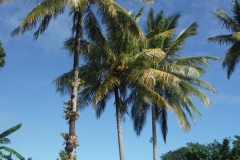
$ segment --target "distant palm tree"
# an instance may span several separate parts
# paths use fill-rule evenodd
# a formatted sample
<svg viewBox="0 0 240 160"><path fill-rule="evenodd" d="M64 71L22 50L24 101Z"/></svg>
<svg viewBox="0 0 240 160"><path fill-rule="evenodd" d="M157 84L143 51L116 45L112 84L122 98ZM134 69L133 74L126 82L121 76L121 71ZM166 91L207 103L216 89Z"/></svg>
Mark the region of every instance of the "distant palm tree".
<svg viewBox="0 0 240 160"><path fill-rule="evenodd" d="M11 148L9 148L5 146L0 146L0 159L3 158L8 159L6 160L11 160L11 156L14 155L19 159L21 160L25 160L26 159L22 156L16 151ZM6 137L11 134L20 128L22 124L19 124L15 126L11 128L10 128L2 133L0 135L0 144L9 144L11 141ZM1 152L1 150L2 150L6 151L10 153L10 155L6 155Z"/></svg>
<svg viewBox="0 0 240 160"><path fill-rule="evenodd" d="M6 53L3 47L2 48L2 43L0 40L0 67L3 67L5 63L5 60L4 59L6 55Z"/></svg>
<svg viewBox="0 0 240 160"><path fill-rule="evenodd" d="M217 13L211 12L214 16L222 25L224 27L231 32L233 32L231 34L221 35L213 37L207 38L208 42L216 42L220 44L220 45L224 44L231 45L231 46L226 53L225 59L224 60L222 64L223 68L226 68L227 70L227 75L228 79L230 78L240 60L240 1L238 0L233 0L232 7L232 17L231 17L224 12L223 10L219 9L217 9Z"/></svg>
<svg viewBox="0 0 240 160"><path fill-rule="evenodd" d="M194 122L194 118L191 109L200 117L200 113L190 99L192 96L198 98L206 106L210 106L210 100L205 94L196 88L199 87L206 89L214 93L216 92L213 86L201 80L200 77L204 72L203 66L208 65L208 60L219 60L219 58L202 56L198 57L191 57L179 58L179 53L184 45L183 45L187 38L196 34L197 25L195 22L177 36L173 35L176 29L178 19L180 16L178 13L165 18L161 10L154 18L154 13L153 9L150 9L148 16L147 22L145 27L147 35L146 35L148 43L148 48L159 48L165 52L165 56L161 61L152 63L153 68L159 70L159 75L164 73L169 76L172 81L168 82L163 79L156 82L154 89L158 94L164 98L166 102L170 105L178 118L181 127L187 131L190 129L190 125L184 112L183 107L187 111ZM139 136L146 121L146 114L151 108L152 112L152 137L150 141L153 143L153 159L158 160L157 151L156 122L159 122L164 141L166 142L167 130L167 106L156 104L153 98L151 102L145 100L146 95L145 92L137 88L132 90L133 91L128 98L128 103L132 105L131 115L134 123L134 129Z"/></svg>

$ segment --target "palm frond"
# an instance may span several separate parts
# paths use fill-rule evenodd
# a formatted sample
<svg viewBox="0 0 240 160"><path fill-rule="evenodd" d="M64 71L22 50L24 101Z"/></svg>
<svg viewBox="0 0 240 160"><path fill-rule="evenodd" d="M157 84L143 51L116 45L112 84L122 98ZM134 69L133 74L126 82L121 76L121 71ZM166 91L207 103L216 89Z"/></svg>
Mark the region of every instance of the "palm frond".
<svg viewBox="0 0 240 160"><path fill-rule="evenodd" d="M114 86L119 86L120 84L120 80L118 78L111 74L110 74L106 75L106 76L102 83L98 89L95 96L93 100L93 107L95 107L99 100L103 99L105 95L107 95L108 94L110 90L114 88Z"/></svg>
<svg viewBox="0 0 240 160"><path fill-rule="evenodd" d="M178 102L176 100L172 99L170 104L172 104L173 110L175 114L176 115L180 126L184 131L188 132L190 129L190 124L187 118L187 116L186 116Z"/></svg>
<svg viewBox="0 0 240 160"><path fill-rule="evenodd" d="M233 0L232 10L233 16L233 18L232 18L236 24L240 24L240 18L239 14L240 10L240 5L238 0Z"/></svg>
<svg viewBox="0 0 240 160"><path fill-rule="evenodd" d="M0 150L4 150L14 155L21 160L25 160L25 158L20 154L16 151L10 148L4 146L0 146Z"/></svg>
<svg viewBox="0 0 240 160"><path fill-rule="evenodd" d="M0 134L0 139L4 138L11 134L17 130L23 125L21 123L17 125L13 127L12 127Z"/></svg>
<svg viewBox="0 0 240 160"><path fill-rule="evenodd" d="M228 34L230 35L223 35L211 37L206 40L209 42L213 42L221 44L219 45L226 44L233 44L235 41L232 34Z"/></svg>
<svg viewBox="0 0 240 160"><path fill-rule="evenodd" d="M228 80L232 74L233 73L235 69L237 64L239 63L240 59L240 54L239 50L240 44L238 41L238 43L234 43L229 49L226 54L225 58L222 65L224 66L222 67L227 69L227 74Z"/></svg>
<svg viewBox="0 0 240 160"><path fill-rule="evenodd" d="M197 34L197 30L198 24L195 22L193 23L187 28L180 33L177 37L169 46L167 50L167 55L170 56L177 51L183 47L184 43L185 42L188 37L189 39L189 37Z"/></svg>
<svg viewBox="0 0 240 160"><path fill-rule="evenodd" d="M48 25L52 15L56 16L59 14L63 13L64 1L65 0L57 0L59 1L53 0L44 0L35 7L25 18L20 26L14 30L11 34L12 37L14 37L20 34L22 34L29 30L31 30L36 27L37 22L40 21L41 23L40 27L39 28L34 34L35 39L37 38L39 34L43 33L46 29Z"/></svg>
<svg viewBox="0 0 240 160"><path fill-rule="evenodd" d="M239 31L240 29L240 27L236 25L236 24L233 19L228 16L224 11L218 8L217 11L218 13L211 12L218 21L224 25L222 26L229 30L235 32L235 31Z"/></svg>
<svg viewBox="0 0 240 160"><path fill-rule="evenodd" d="M140 135L142 130L146 123L147 113L149 109L149 104L144 102L140 97L142 96L139 95L135 97L137 98L133 100L135 101L134 102L131 109L131 115L134 125L134 130L138 136Z"/></svg>
<svg viewBox="0 0 240 160"><path fill-rule="evenodd" d="M210 66L209 63L209 61L221 61L221 58L212 56L193 56L189 57L186 57L178 58L170 62L173 64L181 65L190 66Z"/></svg>
<svg viewBox="0 0 240 160"><path fill-rule="evenodd" d="M156 108L156 113L157 121L160 125L161 132L163 137L164 142L166 143L167 134L168 132L167 117L167 112L166 108L161 107L159 106L155 106Z"/></svg>
<svg viewBox="0 0 240 160"><path fill-rule="evenodd" d="M12 142L7 138L1 138L0 140L0 144L8 144Z"/></svg>

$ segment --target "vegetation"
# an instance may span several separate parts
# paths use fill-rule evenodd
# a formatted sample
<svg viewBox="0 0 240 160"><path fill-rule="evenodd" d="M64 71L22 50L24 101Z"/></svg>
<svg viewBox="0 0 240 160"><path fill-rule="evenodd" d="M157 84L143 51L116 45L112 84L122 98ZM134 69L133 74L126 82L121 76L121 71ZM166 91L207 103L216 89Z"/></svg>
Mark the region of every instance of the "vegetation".
<svg viewBox="0 0 240 160"><path fill-rule="evenodd" d="M75 150L78 145L77 139L77 135L75 133L75 123L79 116L77 112L77 93L80 80L78 71L79 63L79 57L81 52L81 46L83 34L83 28L86 32L87 37L91 39L98 35L99 26L95 25L96 19L92 10L92 6L98 7L98 13L102 16L102 20L105 24L112 23L121 23L122 27L127 28L134 34L139 34L137 28L132 25L132 20L125 16L127 12L121 7L116 3L110 0L98 1L94 1L88 0L84 1L66 0L55 1L51 0L44 0L35 7L27 16L23 21L21 25L12 32L12 36L25 33L27 30L31 30L35 27L37 22L40 22L39 28L37 30L34 34L35 39L46 30L50 21L52 17L56 17L64 12L64 9L69 8L70 15L72 19L72 34L74 38L73 57L73 67L71 77L71 95L71 99L67 102L68 106L68 114L67 118L69 125L69 133L61 133L66 143L65 151L69 154L72 160L75 156ZM115 21L116 15L119 15L119 22ZM82 21L84 21L84 29L83 26Z"/></svg>
<svg viewBox="0 0 240 160"><path fill-rule="evenodd" d="M151 108L152 112L152 138L151 140L153 144L153 159L157 160L157 145L156 122L160 123L160 128L165 142L166 144L167 128L167 109L170 108L176 115L180 125L185 131L189 131L190 125L186 116L188 113L195 124L195 121L193 113L194 113L199 117L201 117L200 113L192 101L193 97L199 99L205 107L210 106L210 100L199 88L205 89L216 94L214 87L201 79L205 71L204 67L209 66L208 61L220 60L219 58L206 56L190 57L181 57L180 52L183 48L185 42L188 38L197 34L197 23L193 23L178 35L174 34L176 29L178 20L180 16L178 13L164 18L163 11L160 11L155 18L153 9L150 9L148 15L146 26L147 48L151 49L155 48L163 50L164 56L159 61L148 61L149 65L157 71L151 70L154 76L157 76L153 88L158 95L162 97L165 103L156 103L155 99L151 99L149 102L145 100L149 95L147 92L143 91L138 88L134 88L128 99L130 104L132 104L132 109L131 113L134 124L134 129L139 136L141 131L142 130L146 120L146 114ZM184 108L186 112L185 114Z"/></svg>
<svg viewBox="0 0 240 160"><path fill-rule="evenodd" d="M0 146L0 159L1 160L1 158L3 158L7 160L13 160L11 159L12 155L15 155L18 159L23 160L25 160L25 158L16 151L14 149L4 146ZM7 144L11 143L10 139L7 138L7 136L18 130L21 126L23 124L19 124L11 128L9 128L9 129L5 131L0 134L0 144ZM5 155L2 151L3 150L10 153L8 154L10 155Z"/></svg>
<svg viewBox="0 0 240 160"><path fill-rule="evenodd" d="M223 10L219 9L217 9L217 13L211 12L214 16L222 25L224 27L229 31L231 32L231 34L221 35L213 37L208 38L208 42L215 42L220 44L220 45L224 44L231 45L231 47L227 50L225 58L222 64L223 68L226 68L227 70L227 74L228 80L236 68L236 67L239 62L240 58L240 50L239 52L240 44L240 1L238 0L233 0L232 7L232 17L231 17L224 12Z"/></svg>
<svg viewBox="0 0 240 160"><path fill-rule="evenodd" d="M176 150L172 151L170 151L162 155L161 158L163 160L194 160L192 159L199 160L240 160L240 136L235 135L235 140L233 140L229 138L224 138L221 144L217 141L215 139L213 143L205 144L205 145L197 143L187 143L187 147L182 147Z"/></svg>
<svg viewBox="0 0 240 160"><path fill-rule="evenodd" d="M2 43L0 40L0 67L3 67L5 63L5 59L4 59L6 55L6 53L3 47L2 48Z"/></svg>
<svg viewBox="0 0 240 160"><path fill-rule="evenodd" d="M64 117L69 123L69 133L60 133L64 139L65 147L59 154L61 160L77 160L76 147L79 145L75 131L75 124L80 116L77 110L82 110L92 105L97 118L101 117L106 108L108 102L113 96L116 116L119 152L120 160L124 160L124 147L122 129L122 122L130 107L135 133L139 136L146 122L148 112L151 111L152 126L153 160L157 160L157 131L156 126L158 122L165 144L168 130L167 119L168 110L172 112L177 116L179 124L184 131L190 131L190 124L188 117L195 123L195 115L201 119L201 114L195 104L193 98L198 99L206 108L211 105L210 98L202 91L216 92L215 88L210 84L202 79L205 73L205 68L209 66L210 61L220 61L219 57L205 56L196 56L182 57L180 53L187 39L197 34L197 22L192 23L178 35L175 35L180 14L178 13L165 17L162 10L155 16L152 8L149 10L144 33L137 22L143 11L142 7L137 14L128 12L115 2L110 0L42 0L25 18L20 26L11 33L13 37L35 28L39 22L38 28L34 33L35 40L46 30L51 20L68 10L72 21L71 37L65 41L64 47L73 57L73 66L72 70L60 76L54 80L57 90L61 95L70 94L70 100L64 103ZM161 160L182 160L203 159L240 160L240 136L235 136L235 140L226 137L221 144L216 141L206 145L195 143L187 143L187 146L161 155ZM222 66L227 68L227 76L230 77L239 61L240 35L240 8L238 0L233 0L233 19L218 8L218 13L212 13L226 28L234 33L227 35L223 35L209 38L208 42L217 42L221 45L225 43L233 46L228 50ZM19 153L12 149L4 146L0 146L0 158L11 160L12 154L21 160L25 159ZM21 128L21 123L0 134L0 144L7 144L11 141L5 137ZM0 41L0 67L4 66L6 54ZM7 151L11 155L5 155L1 150ZM0 0L1 4L10 0ZM79 64L79 59L83 60L84 64Z"/></svg>

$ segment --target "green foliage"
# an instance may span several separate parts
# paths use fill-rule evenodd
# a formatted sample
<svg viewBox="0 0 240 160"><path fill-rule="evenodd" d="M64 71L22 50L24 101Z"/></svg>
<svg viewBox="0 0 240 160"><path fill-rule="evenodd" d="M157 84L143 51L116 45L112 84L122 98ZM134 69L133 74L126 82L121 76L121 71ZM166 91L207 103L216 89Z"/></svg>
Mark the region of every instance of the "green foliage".
<svg viewBox="0 0 240 160"><path fill-rule="evenodd" d="M161 156L161 160L240 160L240 136L235 136L235 140L231 140L230 138L224 138L222 142L222 143L217 142L215 139L213 143L203 145L198 143L187 143L187 147L182 147L174 151L170 151L166 153ZM231 144L232 141L232 146Z"/></svg>
<svg viewBox="0 0 240 160"><path fill-rule="evenodd" d="M227 68L227 74L228 80L236 68L236 67L239 62L240 58L240 10L240 1L238 0L233 0L233 3L231 3L232 9L232 15L231 17L222 10L218 8L216 13L212 12L211 12L216 19L217 20L221 23L224 28L225 28L232 33L230 34L224 35L220 35L208 38L208 42L215 42L221 45L224 44L230 45L230 48L227 50L225 58L222 64L223 68Z"/></svg>
<svg viewBox="0 0 240 160"><path fill-rule="evenodd" d="M14 155L19 159L21 160L25 160L25 158L16 151L11 148L6 147L4 146L0 146L0 153L0 157L4 158L8 160L11 160L11 156ZM23 124L19 124L7 130L0 134L0 144L6 144L12 142L7 138L6 137L14 132L19 129L22 125ZM5 155L2 151L1 153L1 150L3 150L10 153L9 155Z"/></svg>
<svg viewBox="0 0 240 160"><path fill-rule="evenodd" d="M3 67L5 63L5 60L4 59L6 55L6 53L3 47L2 48L2 43L0 40L0 67Z"/></svg>
<svg viewBox="0 0 240 160"><path fill-rule="evenodd" d="M59 153L60 159L58 158L55 160L70 160L70 159L69 155L64 151L62 149ZM77 159L76 156L71 160L76 160Z"/></svg>

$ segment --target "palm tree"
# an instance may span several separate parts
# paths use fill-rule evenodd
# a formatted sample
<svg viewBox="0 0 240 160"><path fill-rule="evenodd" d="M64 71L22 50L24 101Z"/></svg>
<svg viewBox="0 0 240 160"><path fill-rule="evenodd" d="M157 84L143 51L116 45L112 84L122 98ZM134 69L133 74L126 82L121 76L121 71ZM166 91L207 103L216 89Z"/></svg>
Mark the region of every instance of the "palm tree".
<svg viewBox="0 0 240 160"><path fill-rule="evenodd" d="M132 23L131 19L124 17L125 10L116 3L111 0L85 0L81 1L75 0L61 0L57 1L53 0L44 0L35 7L26 17L23 21L21 25L12 32L12 36L25 33L28 30L32 30L36 26L37 22L41 22L40 23L39 27L34 34L34 39L37 39L39 35L43 33L47 28L50 21L54 16L55 19L58 15L63 14L65 8L70 8L70 14L72 17L73 24L72 27L72 32L74 39L74 54L73 67L71 81L71 99L68 104L70 109L68 118L69 120L69 133L63 134L66 144L65 151L70 155L72 160L74 158L75 150L77 143L77 137L75 134L75 121L79 116L77 112L77 94L79 83L78 72L79 62L79 58L81 51L81 42L83 38L82 19L86 14L87 18L85 22L87 26L93 28L85 28L88 38L96 37L96 31L94 34L94 29L99 29L99 26L96 26L90 23L94 20L94 16L91 11L91 6L93 5L97 6L98 14L101 15L102 19L106 24L115 22L114 18L115 18L118 12L120 17L119 22L124 28L129 27L133 34L138 34L139 30L135 28Z"/></svg>
<svg viewBox="0 0 240 160"><path fill-rule="evenodd" d="M200 76L205 72L203 66L207 66L209 60L219 60L219 58L213 57L193 57L179 58L179 52L182 48L184 43L187 38L196 34L197 25L195 22L179 34L176 39L172 39L175 37L174 32L177 25L177 21L180 16L178 13L166 18L162 17L164 12L160 11L155 18L153 9L150 9L145 29L146 29L148 41L148 48L161 48L166 54L164 58L160 61L151 65L158 70L170 75L170 77L175 77L176 81L172 81L172 83L167 83L163 81L157 81L154 87L154 89L158 94L164 98L167 103L171 106L177 117L182 128L186 131L190 130L190 125L184 112L182 109L185 108L194 122L194 117L190 109L192 109L200 118L200 113L190 99L191 96L198 98L206 106L210 106L210 101L208 97L196 87L200 87L208 90L214 93L216 93L215 89L209 83L200 80ZM133 91L130 95L127 101L132 105L131 115L134 123L134 129L139 136L146 121L147 112L152 108L152 136L151 141L153 144L153 159L157 160L157 153L156 120L160 125L160 126L164 141L166 144L167 126L167 111L165 106L156 104L153 99L150 103L144 100L147 95L142 91L137 88L132 90Z"/></svg>
<svg viewBox="0 0 240 160"><path fill-rule="evenodd" d="M226 68L227 70L227 74L228 80L234 71L240 59L240 11L240 1L238 0L233 0L232 7L232 12L233 16L231 17L224 12L223 10L219 9L217 9L217 13L211 12L214 16L222 25L224 27L231 32L231 34L221 35L208 38L208 42L215 42L220 44L220 45L224 44L231 45L231 47L227 50L225 58L222 64L223 68Z"/></svg>
<svg viewBox="0 0 240 160"><path fill-rule="evenodd" d="M80 76L83 84L79 94L79 103L81 104L80 109L83 109L93 103L96 110L96 115L98 119L105 109L107 101L114 95L115 100L118 136L119 150L120 159L124 160L122 130L121 124L124 113L127 111L127 104L124 102L127 96L127 90L134 87L143 89L149 95L145 99L150 100L150 97L154 97L156 104L162 105L167 107L168 106L162 97L155 93L151 88L154 84L155 78L154 76L157 75L156 70L150 68L148 61L160 61L164 55L161 49L155 49L143 50L139 53L138 41L133 38L130 33L124 30L124 28L115 23L112 23L110 28L108 28L106 37L99 37L104 44L96 45L95 41L88 43L86 47L81 48L88 48L88 50L84 50L85 57L87 64L79 68L80 72ZM64 74L56 79L55 82L58 90L62 93L67 93L69 90L69 77L71 77L71 72ZM68 41L66 46L72 43ZM164 72L162 76L168 76ZM137 18L140 14L139 12L135 18ZM72 50L70 46L66 48ZM103 53L101 55L97 54L99 52ZM165 80L169 83L171 81Z"/></svg>
<svg viewBox="0 0 240 160"><path fill-rule="evenodd" d="M5 60L4 59L6 55L6 53L3 47L2 48L2 43L0 40L0 67L3 67L5 63Z"/></svg>
<svg viewBox="0 0 240 160"><path fill-rule="evenodd" d="M22 156L16 151L11 148L4 146L0 146L0 160L1 158L10 159L11 159L11 156L14 155L19 159L22 160L26 159ZM11 134L20 128L22 124L19 124L15 126L10 128L9 129L5 131L0 134L0 144L8 144L12 142L6 137ZM10 153L10 155L4 155L1 151L2 150L6 151Z"/></svg>

